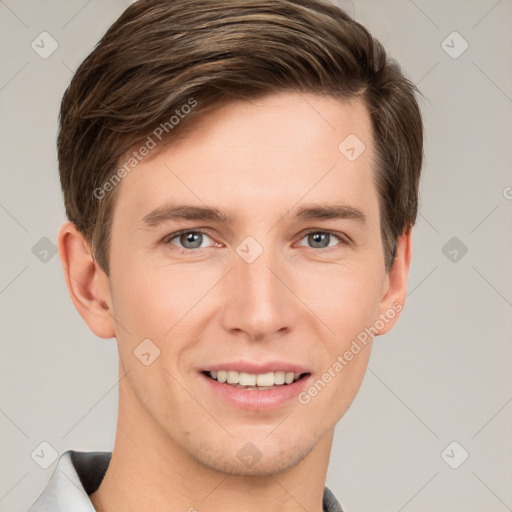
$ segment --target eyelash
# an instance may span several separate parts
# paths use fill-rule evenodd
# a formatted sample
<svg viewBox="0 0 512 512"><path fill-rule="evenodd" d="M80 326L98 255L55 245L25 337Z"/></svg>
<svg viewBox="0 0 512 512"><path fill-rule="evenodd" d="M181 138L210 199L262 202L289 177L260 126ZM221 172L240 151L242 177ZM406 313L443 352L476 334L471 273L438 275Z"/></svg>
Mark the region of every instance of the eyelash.
<svg viewBox="0 0 512 512"><path fill-rule="evenodd" d="M170 242L179 237L183 234L190 233L205 235L213 240L211 236L206 231L199 229L185 229L169 234L162 240L164 244L171 245L181 253L191 253L210 248L211 247L204 248L188 249L177 246ZM334 237L339 240L340 244L338 244L343 246L351 244L348 236L332 231L326 230L312 229L302 233L299 241L311 234L318 233L327 234ZM336 248L338 246L333 246L319 249L308 246L309 249L325 252Z"/></svg>

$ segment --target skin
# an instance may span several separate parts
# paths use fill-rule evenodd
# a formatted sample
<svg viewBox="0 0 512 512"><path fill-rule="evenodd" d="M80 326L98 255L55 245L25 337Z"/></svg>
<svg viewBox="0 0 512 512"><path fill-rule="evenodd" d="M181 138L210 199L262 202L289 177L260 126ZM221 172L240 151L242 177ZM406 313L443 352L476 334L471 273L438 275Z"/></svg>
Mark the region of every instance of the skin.
<svg viewBox="0 0 512 512"><path fill-rule="evenodd" d="M124 178L114 213L109 277L94 262L90 246L71 223L64 224L59 233L58 247L68 289L75 306L93 333L103 338L116 338L119 352L119 406L117 432L111 464L98 490L90 496L97 511L114 512L186 511L193 507L201 512L240 509L244 511L321 511L323 492L335 425L351 404L360 387L370 355L371 341L306 406L295 400L270 411L248 411L228 405L207 389L198 371L208 365L233 360L259 361L278 360L307 365L316 381L368 326L372 326L395 303L404 304L411 253L411 231L400 236L394 265L388 273L384 265L377 194L372 170L373 146L369 113L361 101L348 102L310 94L280 93L256 101L229 103L207 116L189 133L138 165ZM150 229L140 221L148 212L170 200L201 206L215 207L234 216L231 223L173 219ZM292 214L304 203L326 204L339 201L364 212L365 224L352 219L296 220ZM366 150L352 163L337 148L350 132L365 143ZM147 337L161 350L160 357L147 367L132 352ZM235 250L250 235L263 247L263 253L249 265ZM349 237L348 244L333 236L322 249L304 233L307 228L323 234L327 229ZM185 240L168 236L181 229L205 230L199 250ZM262 453L259 462L250 468L236 454L249 441ZM388 333L399 317L398 312L378 333Z"/></svg>

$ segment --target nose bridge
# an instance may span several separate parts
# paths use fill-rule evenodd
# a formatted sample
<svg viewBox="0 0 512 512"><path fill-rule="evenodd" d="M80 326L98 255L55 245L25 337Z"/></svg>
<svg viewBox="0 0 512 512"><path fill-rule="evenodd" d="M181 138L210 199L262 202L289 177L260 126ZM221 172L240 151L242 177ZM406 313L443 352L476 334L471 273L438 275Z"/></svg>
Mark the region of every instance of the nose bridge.
<svg viewBox="0 0 512 512"><path fill-rule="evenodd" d="M289 328L294 320L294 312L297 307L293 300L293 295L283 283L287 281L284 262L282 256L278 254L277 249L270 245L270 237L267 237L265 246L252 237L248 237L237 246L234 256L234 263L226 293L225 299L224 320L226 328L243 330L255 338L269 336L285 328Z"/></svg>

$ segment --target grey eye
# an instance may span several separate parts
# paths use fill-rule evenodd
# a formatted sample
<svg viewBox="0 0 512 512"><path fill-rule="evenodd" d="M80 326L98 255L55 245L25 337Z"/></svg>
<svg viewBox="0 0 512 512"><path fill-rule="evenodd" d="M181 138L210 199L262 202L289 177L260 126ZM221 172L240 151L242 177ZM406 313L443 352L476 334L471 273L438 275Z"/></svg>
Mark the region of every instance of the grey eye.
<svg viewBox="0 0 512 512"><path fill-rule="evenodd" d="M336 238L331 233L325 232L313 232L308 234L305 238L307 238L308 242L312 248L318 248L320 249L328 247L331 240L331 238Z"/></svg>
<svg viewBox="0 0 512 512"><path fill-rule="evenodd" d="M205 238L210 238L206 234L199 231L188 231L177 234L169 240L169 243L173 243L174 240L178 240L179 244L173 244L186 249L197 249L202 247L202 244L205 240Z"/></svg>
<svg viewBox="0 0 512 512"><path fill-rule="evenodd" d="M202 233L189 232L181 235L179 239L181 244L186 248L200 248L202 241Z"/></svg>

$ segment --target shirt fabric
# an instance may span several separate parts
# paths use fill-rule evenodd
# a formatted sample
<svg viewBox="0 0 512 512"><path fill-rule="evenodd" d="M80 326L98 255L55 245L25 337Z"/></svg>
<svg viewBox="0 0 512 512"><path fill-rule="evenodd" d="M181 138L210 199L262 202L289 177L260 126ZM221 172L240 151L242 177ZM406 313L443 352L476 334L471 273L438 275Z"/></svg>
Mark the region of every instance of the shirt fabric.
<svg viewBox="0 0 512 512"><path fill-rule="evenodd" d="M106 472L113 452L87 452L68 450L60 456L56 467L46 487L27 512L95 512L94 506L88 496L97 490ZM344 512L338 500L328 488L324 486L323 505L324 512Z"/></svg>

